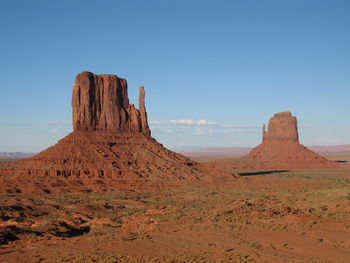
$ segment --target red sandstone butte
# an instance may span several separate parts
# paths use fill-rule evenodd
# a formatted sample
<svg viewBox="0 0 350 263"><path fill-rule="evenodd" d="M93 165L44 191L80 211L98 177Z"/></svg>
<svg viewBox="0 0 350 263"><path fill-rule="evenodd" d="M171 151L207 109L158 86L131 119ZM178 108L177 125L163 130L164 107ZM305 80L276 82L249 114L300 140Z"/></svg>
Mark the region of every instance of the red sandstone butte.
<svg viewBox="0 0 350 263"><path fill-rule="evenodd" d="M145 92L144 87L140 87L140 93L139 102L140 110L136 109L134 105L129 103L127 88L127 81L114 75L95 75L89 72L83 72L77 75L73 89L72 103L73 113L73 127L74 131L94 131L99 130L117 132L141 132L147 135L151 135L147 120L147 114L145 108Z"/></svg>
<svg viewBox="0 0 350 263"><path fill-rule="evenodd" d="M147 190L168 185L198 184L203 181L210 182L227 178L231 179L234 175L221 172L212 167L199 164L180 154L167 150L152 137L148 124L145 103L145 88L140 86L139 109L129 102L127 88L127 81L114 75L95 75L89 72L83 72L77 75L73 88L72 102L73 120L73 132L60 140L54 145L31 158L17 161L14 165L0 171L0 192L11 193L19 192L26 193L38 192L43 193L88 192L107 192L125 190Z"/></svg>
<svg viewBox="0 0 350 263"><path fill-rule="evenodd" d="M266 131L265 123L263 126L263 143L270 140L279 141L288 141L296 143L299 143L299 136L297 126L297 118L291 115L291 112L285 111L286 112L281 112L274 115L270 120L268 126L268 131Z"/></svg>
<svg viewBox="0 0 350 263"><path fill-rule="evenodd" d="M290 111L286 111L275 114L269 121L268 130L265 129L265 124L263 127L262 143L251 151L247 156L251 158L259 162L259 163L262 168L275 169L310 169L333 168L337 167L335 163L329 160L328 160L314 152L299 143L299 137L297 125L297 118L293 116Z"/></svg>
<svg viewBox="0 0 350 263"><path fill-rule="evenodd" d="M263 125L262 142L259 146L251 150L249 154L243 157L235 158L231 158L210 162L215 168L223 170L235 170L256 171L279 170L324 169L330 169L339 168L335 162L328 160L307 148L299 143L299 137L297 125L297 118L293 116L290 111L286 111L275 114L270 120L268 126L268 130L266 130L265 124Z"/></svg>

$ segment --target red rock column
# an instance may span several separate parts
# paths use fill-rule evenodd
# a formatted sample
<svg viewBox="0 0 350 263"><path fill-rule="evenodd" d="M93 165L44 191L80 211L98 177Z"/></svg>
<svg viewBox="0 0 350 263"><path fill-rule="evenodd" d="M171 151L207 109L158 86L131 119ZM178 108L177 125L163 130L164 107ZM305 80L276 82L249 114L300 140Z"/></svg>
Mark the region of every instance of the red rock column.
<svg viewBox="0 0 350 263"><path fill-rule="evenodd" d="M148 125L147 114L145 106L145 90L143 86L142 86L140 87L139 88L139 108L141 119L141 125L142 133L143 133L149 136L151 135L151 133Z"/></svg>

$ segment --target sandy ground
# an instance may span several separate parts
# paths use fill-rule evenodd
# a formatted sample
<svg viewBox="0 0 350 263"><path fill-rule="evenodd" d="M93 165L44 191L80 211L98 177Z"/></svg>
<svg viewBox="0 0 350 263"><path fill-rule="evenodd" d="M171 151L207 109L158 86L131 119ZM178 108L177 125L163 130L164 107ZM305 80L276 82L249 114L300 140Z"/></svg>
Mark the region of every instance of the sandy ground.
<svg viewBox="0 0 350 263"><path fill-rule="evenodd" d="M350 166L346 163L342 163L342 169L335 170L274 172L246 175L225 185L208 185L204 187L187 187L156 192L125 192L110 194L67 194L27 195L21 194L1 195L0 200L0 262L145 262L308 262L313 263L350 262ZM350 160L350 156L336 156L337 160Z"/></svg>

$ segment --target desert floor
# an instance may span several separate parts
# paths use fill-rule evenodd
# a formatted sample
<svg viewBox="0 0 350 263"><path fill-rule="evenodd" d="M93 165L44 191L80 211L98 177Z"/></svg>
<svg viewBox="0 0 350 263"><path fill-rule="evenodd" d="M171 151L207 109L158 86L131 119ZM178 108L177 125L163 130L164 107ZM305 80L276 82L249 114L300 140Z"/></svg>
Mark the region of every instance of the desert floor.
<svg viewBox="0 0 350 263"><path fill-rule="evenodd" d="M209 185L200 188L184 187L156 192L105 194L101 193L89 194L34 195L14 194L0 196L0 262L102 262L106 263L119 262L308 262L316 263L350 262L350 165L342 162L342 170L325 170L246 173L240 178L227 185ZM350 156L335 156L334 159L350 161Z"/></svg>

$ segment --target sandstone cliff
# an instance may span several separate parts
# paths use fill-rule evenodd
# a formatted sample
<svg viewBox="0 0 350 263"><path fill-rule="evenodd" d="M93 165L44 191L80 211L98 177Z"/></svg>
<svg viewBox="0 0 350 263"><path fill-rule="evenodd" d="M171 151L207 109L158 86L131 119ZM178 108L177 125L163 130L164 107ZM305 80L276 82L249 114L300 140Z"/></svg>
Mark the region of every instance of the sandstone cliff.
<svg viewBox="0 0 350 263"><path fill-rule="evenodd" d="M257 161L255 167L259 165L263 168L272 169L276 168L281 169L301 169L308 168L312 169L325 168L333 168L337 167L335 163L329 160L328 160L307 148L299 143L299 137L297 125L297 118L293 116L290 111L286 111L275 114L269 121L268 130L265 129L265 124L263 127L262 143L251 151L247 156Z"/></svg>
<svg viewBox="0 0 350 263"><path fill-rule="evenodd" d="M140 109L136 109L133 104L129 104L126 80L113 75L95 75L89 72L84 72L77 75L73 88L72 102L73 118L73 132L60 140L55 145L28 159L18 161L13 165L0 171L1 193L31 193L35 192L46 193L87 192L108 192L125 190L140 191L168 186L198 184L204 182L231 179L236 175L220 172L215 168L194 162L182 155L171 151L165 148L150 136L151 132L148 125L145 104L145 92L144 87L140 87L139 105Z"/></svg>
<svg viewBox="0 0 350 263"><path fill-rule="evenodd" d="M140 87L140 91L139 104L140 110L136 109L133 104L129 104L127 85L127 81L114 75L95 75L89 72L83 72L77 75L73 89L72 101L73 119L73 131L95 131L97 130L119 132L141 132L150 136L150 130L147 121L147 115L144 102L145 96L144 87Z"/></svg>
<svg viewBox="0 0 350 263"><path fill-rule="evenodd" d="M292 116L290 111L286 111L285 112L281 112L274 115L269 121L268 127L268 131L265 130L265 125L263 125L263 142L268 140L272 140L291 141L297 143L299 143L299 136L297 128L297 121L296 117Z"/></svg>
<svg viewBox="0 0 350 263"><path fill-rule="evenodd" d="M250 151L248 155L238 158L233 158L211 162L216 168L224 170L240 170L257 171L284 170L307 169L333 169L338 167L335 163L317 154L299 143L299 137L297 123L297 118L293 116L289 110L275 114L269 121L268 127L267 131L264 123L263 127L262 136L262 143Z"/></svg>

